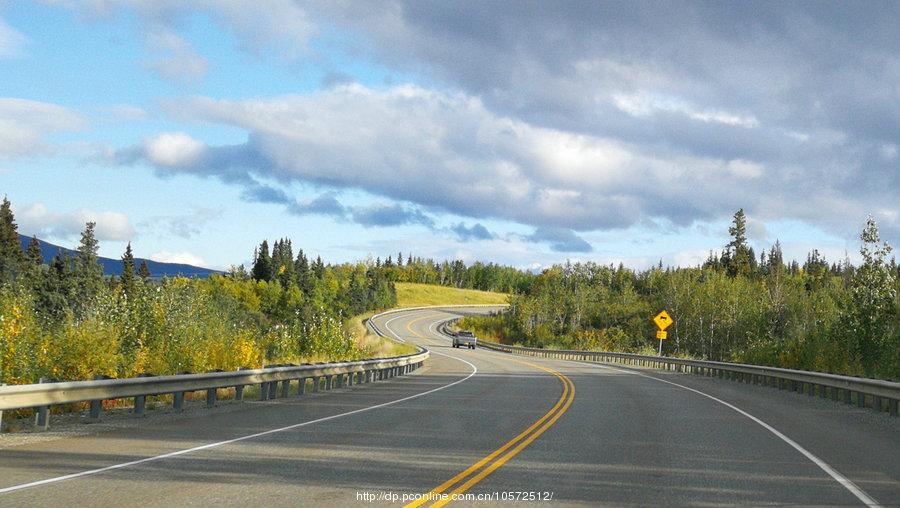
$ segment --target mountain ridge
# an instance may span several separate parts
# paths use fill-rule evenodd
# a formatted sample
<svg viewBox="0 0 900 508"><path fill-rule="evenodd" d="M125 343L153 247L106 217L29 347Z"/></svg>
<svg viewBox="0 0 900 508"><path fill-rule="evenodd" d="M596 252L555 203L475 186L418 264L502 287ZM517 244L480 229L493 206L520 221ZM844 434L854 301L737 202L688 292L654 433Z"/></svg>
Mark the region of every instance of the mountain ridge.
<svg viewBox="0 0 900 508"><path fill-rule="evenodd" d="M211 275L224 273L217 270L180 263L170 263L155 261L150 259L135 257L135 270L139 267L142 262L146 261L152 277L179 276L205 278ZM53 258L61 251L73 257L77 255L77 251L38 239L41 249L41 253L45 263L50 263ZM111 276L117 276L122 274L122 259L99 257L99 261L103 269L104 275ZM19 233L19 241L23 249L27 251L27 247L32 238Z"/></svg>

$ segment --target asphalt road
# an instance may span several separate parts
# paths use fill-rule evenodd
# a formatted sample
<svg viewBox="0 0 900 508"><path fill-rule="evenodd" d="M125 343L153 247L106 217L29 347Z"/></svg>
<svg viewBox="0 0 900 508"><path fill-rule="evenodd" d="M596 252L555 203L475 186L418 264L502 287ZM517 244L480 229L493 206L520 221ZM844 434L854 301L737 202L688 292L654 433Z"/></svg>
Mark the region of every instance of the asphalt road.
<svg viewBox="0 0 900 508"><path fill-rule="evenodd" d="M491 501L463 500L453 504L488 505L517 496L537 505L847 505L900 505L900 426L897 419L825 400L715 379L643 369L521 357L484 350L455 349L435 330L437 323L456 316L455 311L423 310L383 315L376 322L381 329L433 351L425 367L403 378L266 402L251 401L174 417L155 415L97 432L0 444L0 506L126 506L227 505L308 506L405 504L401 496L428 493L441 504L440 495L494 496Z"/></svg>

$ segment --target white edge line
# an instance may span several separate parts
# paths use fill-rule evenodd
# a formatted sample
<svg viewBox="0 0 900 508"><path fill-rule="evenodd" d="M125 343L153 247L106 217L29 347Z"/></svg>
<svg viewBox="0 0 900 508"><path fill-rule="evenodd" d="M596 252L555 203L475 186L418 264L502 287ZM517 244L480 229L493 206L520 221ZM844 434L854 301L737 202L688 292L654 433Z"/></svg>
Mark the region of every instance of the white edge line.
<svg viewBox="0 0 900 508"><path fill-rule="evenodd" d="M470 366L473 370L466 377L434 389L384 403L347 412L248 435L155 456L71 474L8 487L0 488L0 495L39 486L97 474L109 471L174 457L268 435L298 428L355 414L392 405L427 395L453 386L468 380L477 373L477 366L465 360L441 353L436 354L458 360ZM385 327L392 333L397 334L388 328L386 322Z"/></svg>
<svg viewBox="0 0 900 508"><path fill-rule="evenodd" d="M755 422L798 451L845 488L863 503L871 508L880 508L879 503L853 482L814 454L767 423L730 403L699 390L670 381L662 379L639 372L598 363L567 360L561 361L592 365L601 368L639 376L678 387L695 393L722 404Z"/></svg>

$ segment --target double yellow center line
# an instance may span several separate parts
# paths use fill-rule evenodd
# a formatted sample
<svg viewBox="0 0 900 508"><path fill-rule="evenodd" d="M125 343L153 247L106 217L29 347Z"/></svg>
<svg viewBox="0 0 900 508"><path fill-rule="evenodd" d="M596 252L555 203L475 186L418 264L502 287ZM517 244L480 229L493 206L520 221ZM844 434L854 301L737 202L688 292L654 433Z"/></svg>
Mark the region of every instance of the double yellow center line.
<svg viewBox="0 0 900 508"><path fill-rule="evenodd" d="M509 358L508 360L542 370L554 375L563 383L563 390L562 394L554 406L538 420L512 439L471 466L427 493L419 499L404 506L404 508L416 508L432 501L436 501L431 507L441 507L451 501L455 495L464 493L518 454L548 429L566 412L573 402L575 394L574 383L565 375L552 369L536 364ZM416 336L422 337L412 332L410 324L424 318L420 318L409 323L407 329ZM449 494L445 497L440 495L449 490Z"/></svg>

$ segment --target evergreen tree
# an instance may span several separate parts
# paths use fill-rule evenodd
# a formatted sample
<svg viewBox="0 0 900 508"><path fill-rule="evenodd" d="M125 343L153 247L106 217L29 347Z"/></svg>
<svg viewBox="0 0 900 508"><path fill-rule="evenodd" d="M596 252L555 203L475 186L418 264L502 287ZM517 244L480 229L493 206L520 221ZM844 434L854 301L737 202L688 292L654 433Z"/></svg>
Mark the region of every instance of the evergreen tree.
<svg viewBox="0 0 900 508"><path fill-rule="evenodd" d="M73 276L77 285L76 300L77 306L76 310L80 312L89 308L93 300L103 288L103 272L99 260L98 254L99 244L94 233L96 222L88 222L82 233L75 264Z"/></svg>
<svg viewBox="0 0 900 508"><path fill-rule="evenodd" d="M18 231L9 200L5 196L0 209L0 281L5 280L11 280L17 277L21 272L24 267L25 261L25 257L18 238Z"/></svg>
<svg viewBox="0 0 900 508"><path fill-rule="evenodd" d="M272 265L269 252L269 248L267 240L263 240L258 250L251 272L253 278L258 281L268 281L272 280Z"/></svg>
<svg viewBox="0 0 900 508"><path fill-rule="evenodd" d="M397 266L400 267L404 266L403 265L403 261L402 252L398 252L397 262Z"/></svg>
<svg viewBox="0 0 900 508"><path fill-rule="evenodd" d="M304 294L308 295L312 292L313 286L312 274L310 270L308 259L302 249L300 249L294 264L294 268L297 284Z"/></svg>
<svg viewBox="0 0 900 508"><path fill-rule="evenodd" d="M141 264L139 268L138 274L143 281L146 282L152 277L148 264L146 260L142 260Z"/></svg>
<svg viewBox="0 0 900 508"><path fill-rule="evenodd" d="M749 275L752 270L752 264L755 260L747 245L746 232L746 217L742 207L735 214L733 218L733 224L729 229L729 233L732 237L731 242L727 245L729 256L728 262L725 266L727 267L729 275L733 276L740 275Z"/></svg>
<svg viewBox="0 0 900 508"><path fill-rule="evenodd" d="M130 242L128 242L125 252L122 257L123 270L120 279L124 292L127 297L130 297L134 295L135 276L135 265L134 258Z"/></svg>
<svg viewBox="0 0 900 508"><path fill-rule="evenodd" d="M28 245L26 254L25 273L28 286L38 292L42 283L42 277L44 269L44 261L39 242L36 237L32 237Z"/></svg>
<svg viewBox="0 0 900 508"><path fill-rule="evenodd" d="M323 280L325 275L325 266L320 256L318 256L313 264L313 271L316 277L319 281Z"/></svg>

